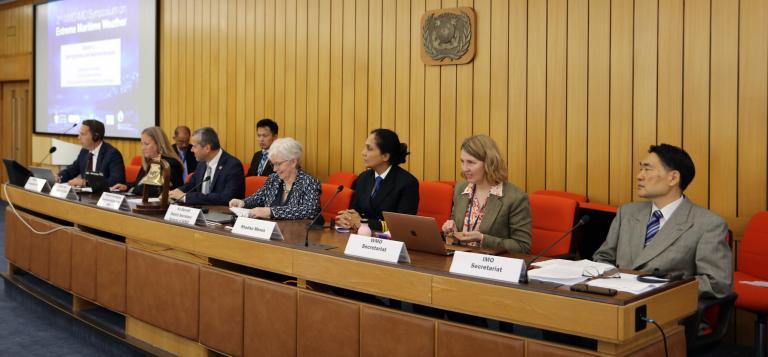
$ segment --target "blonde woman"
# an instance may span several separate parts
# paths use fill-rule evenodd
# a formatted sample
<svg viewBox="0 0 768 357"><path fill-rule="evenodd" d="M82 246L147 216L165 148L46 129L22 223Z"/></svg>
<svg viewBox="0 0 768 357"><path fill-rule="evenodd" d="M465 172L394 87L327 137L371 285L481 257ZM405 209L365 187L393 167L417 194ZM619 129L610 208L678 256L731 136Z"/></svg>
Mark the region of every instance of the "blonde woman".
<svg viewBox="0 0 768 357"><path fill-rule="evenodd" d="M137 176L136 182L131 186L124 184L116 184L110 188L114 190L124 191L129 190L134 193L140 193L141 187L139 183L147 173L148 167L146 159L160 158L166 161L170 166L170 188L173 189L183 185L183 169L181 161L176 153L172 148L170 143L166 135L161 128L156 126L144 129L141 134L141 138L142 154L145 160L142 160L142 167ZM160 195L159 187L154 187L150 192L151 197Z"/></svg>
<svg viewBox="0 0 768 357"><path fill-rule="evenodd" d="M453 199L453 209L451 219L445 222L442 229L446 234L451 234L463 244L485 247L502 247L511 252L529 253L531 245L531 218L529 202L526 193L507 181L507 168L493 139L485 135L478 135L467 138L462 144L460 158L462 176L467 180L456 186Z"/></svg>

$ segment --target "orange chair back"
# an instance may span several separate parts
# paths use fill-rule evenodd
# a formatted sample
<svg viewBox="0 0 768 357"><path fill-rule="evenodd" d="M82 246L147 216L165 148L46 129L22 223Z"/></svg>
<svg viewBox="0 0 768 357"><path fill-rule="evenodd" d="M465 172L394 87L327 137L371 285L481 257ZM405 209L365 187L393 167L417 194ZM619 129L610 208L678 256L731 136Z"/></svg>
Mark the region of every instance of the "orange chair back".
<svg viewBox="0 0 768 357"><path fill-rule="evenodd" d="M248 163L242 162L242 164L244 171L243 170L244 175L247 174L250 167L250 163Z"/></svg>
<svg viewBox="0 0 768 357"><path fill-rule="evenodd" d="M418 216L434 217L439 227L442 227L443 223L450 218L452 209L453 187L448 184L436 181L424 181L419 183L419 192L420 196L417 214Z"/></svg>
<svg viewBox="0 0 768 357"><path fill-rule="evenodd" d="M130 162L130 165L135 166L141 166L142 162L142 157L141 155L137 155L132 158Z"/></svg>
<svg viewBox="0 0 768 357"><path fill-rule="evenodd" d="M269 176L249 176L245 178L245 198L257 192L265 183L268 177Z"/></svg>
<svg viewBox="0 0 768 357"><path fill-rule="evenodd" d="M185 183L189 183L190 182L192 177L194 174L194 172L190 173L189 173L185 179Z"/></svg>
<svg viewBox="0 0 768 357"><path fill-rule="evenodd" d="M587 196L575 193L553 190L538 190L532 194L546 195L566 198L571 199L579 203L584 203L588 202Z"/></svg>
<svg viewBox="0 0 768 357"><path fill-rule="evenodd" d="M358 176L351 172L337 172L330 175L327 181L327 183L337 186L342 185L347 188L350 188L357 177Z"/></svg>
<svg viewBox="0 0 768 357"><path fill-rule="evenodd" d="M764 263L768 255L768 211L764 211L756 214L752 217L747 225L742 239L739 244L738 271L746 273L768 281L768 264Z"/></svg>
<svg viewBox="0 0 768 357"><path fill-rule="evenodd" d="M141 169L140 163L139 165L131 165L125 166L125 173L126 183L133 183L136 181L138 174Z"/></svg>
<svg viewBox="0 0 768 357"><path fill-rule="evenodd" d="M348 209L351 201L352 194L354 191L346 187L341 191L331 204L327 208L325 206L335 193L339 184L332 184L324 183L320 186L322 190L320 200L321 207L325 207L322 213L325 222L328 222L335 217L340 210Z"/></svg>
<svg viewBox="0 0 768 357"><path fill-rule="evenodd" d="M573 225L578 203L571 199L555 196L536 194L531 194L529 197L532 219L532 245L531 254L538 254L569 230ZM569 254L572 232L544 255L549 257Z"/></svg>

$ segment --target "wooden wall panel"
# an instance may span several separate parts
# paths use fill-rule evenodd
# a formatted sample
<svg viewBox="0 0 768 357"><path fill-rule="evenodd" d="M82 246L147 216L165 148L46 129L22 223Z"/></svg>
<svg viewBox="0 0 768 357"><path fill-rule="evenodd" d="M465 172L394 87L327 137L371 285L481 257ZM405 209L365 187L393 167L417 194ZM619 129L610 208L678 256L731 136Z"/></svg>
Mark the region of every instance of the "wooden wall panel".
<svg viewBox="0 0 768 357"><path fill-rule="evenodd" d="M633 190L638 163L650 144L665 142L685 147L697 162L697 177L686 194L736 223L767 207L768 189L768 4L761 0L611 0L288 0L160 0L160 125L170 136L177 125L212 126L220 132L225 149L247 162L257 148L254 123L268 116L281 124L281 135L297 137L305 146L304 168L321 179L338 170L359 171L364 167L359 154L368 131L377 127L395 128L412 152L404 166L421 179L460 180L459 145L469 134L489 134L496 140L508 162L509 180L529 191L546 188L587 194L592 201L619 204L638 198ZM475 8L477 52L474 61L466 65L433 67L421 63L421 16L427 9L467 6ZM32 52L32 7L27 5L0 10L0 58L23 58ZM127 160L141 152L137 140L111 140Z"/></svg>

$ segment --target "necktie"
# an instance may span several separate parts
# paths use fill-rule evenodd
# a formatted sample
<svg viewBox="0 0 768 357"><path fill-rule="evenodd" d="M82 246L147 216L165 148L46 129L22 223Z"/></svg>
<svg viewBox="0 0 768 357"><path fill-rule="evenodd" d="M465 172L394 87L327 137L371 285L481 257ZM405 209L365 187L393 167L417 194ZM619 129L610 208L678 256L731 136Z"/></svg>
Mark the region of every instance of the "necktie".
<svg viewBox="0 0 768 357"><path fill-rule="evenodd" d="M209 181L204 182L202 186L202 194L206 194L210 193L210 185L212 180L207 180ZM206 171L204 177L203 175L203 179L210 176L211 172L211 167L207 165L206 166Z"/></svg>
<svg viewBox="0 0 768 357"><path fill-rule="evenodd" d="M373 190L371 196L371 198L375 198L375 197L379 190L381 186L383 179L380 175L375 178L375 182Z"/></svg>
<svg viewBox="0 0 768 357"><path fill-rule="evenodd" d="M258 167L257 174L257 175L261 176L266 165L266 163L268 159L268 152L267 150L263 150L262 155L262 157Z"/></svg>
<svg viewBox="0 0 768 357"><path fill-rule="evenodd" d="M185 159L184 150L177 150L178 153L180 157L182 166L183 168L183 176L182 176L185 180L188 175L188 169L187 164Z"/></svg>
<svg viewBox="0 0 768 357"><path fill-rule="evenodd" d="M654 211L650 220L648 224L645 237L644 246L648 246L651 242L660 229L660 220L663 216L660 210Z"/></svg>
<svg viewBox="0 0 768 357"><path fill-rule="evenodd" d="M89 153L87 164L86 171L87 172L95 171L93 167L93 161L94 155L91 151L91 153Z"/></svg>

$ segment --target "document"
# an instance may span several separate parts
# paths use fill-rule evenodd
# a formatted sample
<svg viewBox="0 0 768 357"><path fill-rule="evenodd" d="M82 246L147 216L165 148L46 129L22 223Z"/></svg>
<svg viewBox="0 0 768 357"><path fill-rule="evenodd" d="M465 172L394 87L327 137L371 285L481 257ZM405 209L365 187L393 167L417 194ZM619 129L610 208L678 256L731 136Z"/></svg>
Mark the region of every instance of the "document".
<svg viewBox="0 0 768 357"><path fill-rule="evenodd" d="M626 292L633 294L640 294L660 287L666 284L662 282L658 283L645 283L637 280L637 275L631 274L621 273L619 278L609 278L597 279L587 282L587 285L592 286L614 289L614 290Z"/></svg>

